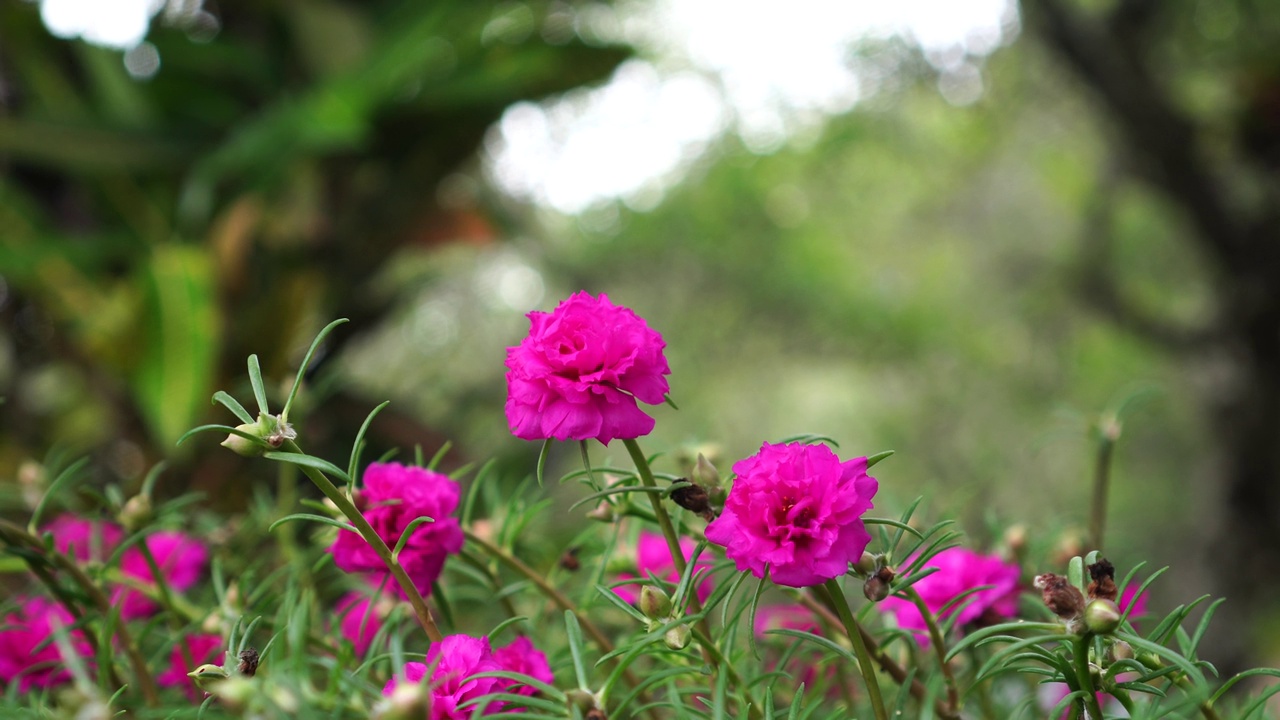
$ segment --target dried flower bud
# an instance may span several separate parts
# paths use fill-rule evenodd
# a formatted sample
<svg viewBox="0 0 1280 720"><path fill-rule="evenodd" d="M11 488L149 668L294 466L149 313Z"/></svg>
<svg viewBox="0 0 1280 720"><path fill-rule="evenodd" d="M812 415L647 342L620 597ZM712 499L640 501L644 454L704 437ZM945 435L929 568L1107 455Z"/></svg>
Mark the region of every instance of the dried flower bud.
<svg viewBox="0 0 1280 720"><path fill-rule="evenodd" d="M1094 599L1089 602L1085 609L1084 616L1085 626L1092 632L1098 634L1108 634L1114 631L1120 624L1121 613L1115 602L1105 599Z"/></svg>
<svg viewBox="0 0 1280 720"><path fill-rule="evenodd" d="M581 550L577 547L570 547L562 555L559 561L560 567L571 572L577 571L582 566L577 556Z"/></svg>
<svg viewBox="0 0 1280 720"><path fill-rule="evenodd" d="M870 602L880 602L889 596L891 583L896 577L896 572L892 567L882 564L867 579L864 583L864 594ZM879 562L883 562L883 558Z"/></svg>
<svg viewBox="0 0 1280 720"><path fill-rule="evenodd" d="M1043 601L1050 610L1063 620L1072 621L1079 617L1084 609L1084 598L1078 589L1069 582L1067 578L1051 573L1047 573L1035 577L1034 586L1042 592Z"/></svg>
<svg viewBox="0 0 1280 720"><path fill-rule="evenodd" d="M1093 599L1102 599L1116 602L1118 595L1118 589L1114 581L1115 567L1105 558L1089 566L1088 570L1092 581L1088 586L1088 598Z"/></svg>
<svg viewBox="0 0 1280 720"><path fill-rule="evenodd" d="M682 624L668 630L664 635L664 642L669 649L676 650L681 650L685 648L689 645L691 638L691 632L687 625Z"/></svg>
<svg viewBox="0 0 1280 720"><path fill-rule="evenodd" d="M689 484L673 489L670 494L671 499L679 506L697 514L709 523L715 519L715 514L710 507L708 495L705 488L697 484Z"/></svg>
<svg viewBox="0 0 1280 720"><path fill-rule="evenodd" d="M670 616L672 608L671 601L664 591L647 584L641 587L638 603L638 607L644 616L653 621L665 620Z"/></svg>
<svg viewBox="0 0 1280 720"><path fill-rule="evenodd" d="M237 671L242 675L248 677L253 677L256 673L259 664L260 658L258 651L252 647L248 647L241 651L238 656L238 660Z"/></svg>

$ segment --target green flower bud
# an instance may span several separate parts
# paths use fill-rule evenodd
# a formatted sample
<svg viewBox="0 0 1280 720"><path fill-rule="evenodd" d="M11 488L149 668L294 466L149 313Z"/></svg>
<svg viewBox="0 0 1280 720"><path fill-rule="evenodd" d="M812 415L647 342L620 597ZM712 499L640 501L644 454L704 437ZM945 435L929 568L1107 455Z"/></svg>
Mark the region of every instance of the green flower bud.
<svg viewBox="0 0 1280 720"><path fill-rule="evenodd" d="M594 694L582 689L573 689L566 693L566 697L569 707L578 709L583 715L598 707L598 699Z"/></svg>
<svg viewBox="0 0 1280 720"><path fill-rule="evenodd" d="M207 691L211 690L214 686L229 678L229 673L220 666L212 664L203 664L198 667L187 675L191 677L196 686L201 689Z"/></svg>
<svg viewBox="0 0 1280 720"><path fill-rule="evenodd" d="M1117 661L1129 659L1133 659L1135 655L1133 648L1127 642L1121 641L1117 641L1112 644L1109 650L1112 661Z"/></svg>
<svg viewBox="0 0 1280 720"><path fill-rule="evenodd" d="M702 453L698 453L694 466L691 473L691 478L694 483L700 485L709 490L715 487L719 487L721 482L720 475L715 467Z"/></svg>
<svg viewBox="0 0 1280 720"><path fill-rule="evenodd" d="M1116 603L1110 600L1098 598L1090 601L1085 608L1084 617L1084 622L1089 631L1098 634L1108 634L1114 631L1120 624L1121 613Z"/></svg>
<svg viewBox="0 0 1280 720"><path fill-rule="evenodd" d="M685 648L689 645L691 638L691 632L687 625L682 624L668 630L664 635L664 642L669 649L676 650L681 650Z"/></svg>
<svg viewBox="0 0 1280 720"><path fill-rule="evenodd" d="M266 445L258 443L236 434L229 434L221 445L244 457L256 457L262 455L267 449ZM234 429L259 437L260 423L241 424Z"/></svg>
<svg viewBox="0 0 1280 720"><path fill-rule="evenodd" d="M375 706L372 716L375 720L421 720L429 714L431 702L430 690L420 683L399 682L390 694Z"/></svg>
<svg viewBox="0 0 1280 720"><path fill-rule="evenodd" d="M130 533L136 532L150 521L153 515L153 507L150 495L140 494L132 497L126 502L117 517L120 524Z"/></svg>
<svg viewBox="0 0 1280 720"><path fill-rule="evenodd" d="M663 620L670 616L672 608L671 601L664 591L647 584L641 587L638 603L638 607L644 616L652 621Z"/></svg>
<svg viewBox="0 0 1280 720"><path fill-rule="evenodd" d="M864 551L859 560L854 566L855 570L864 575L872 575L880 565L881 560L878 556L868 551Z"/></svg>

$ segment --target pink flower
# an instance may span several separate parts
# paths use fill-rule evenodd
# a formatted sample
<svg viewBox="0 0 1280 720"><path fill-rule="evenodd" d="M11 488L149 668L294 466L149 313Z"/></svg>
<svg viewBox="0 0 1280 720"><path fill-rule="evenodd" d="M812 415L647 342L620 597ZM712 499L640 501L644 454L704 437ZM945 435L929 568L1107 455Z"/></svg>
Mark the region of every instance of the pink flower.
<svg viewBox="0 0 1280 720"><path fill-rule="evenodd" d="M1145 615L1148 597L1148 593L1144 593L1135 599L1135 597L1142 582L1135 580L1126 587L1119 600L1118 607L1122 613L1128 609L1132 603L1133 608L1129 618L1130 622Z"/></svg>
<svg viewBox="0 0 1280 720"><path fill-rule="evenodd" d="M179 645L175 646L171 654L169 668L156 676L156 682L161 687L182 687L190 689L194 688L188 673L193 671L202 664L218 662L218 657L223 649L223 640L221 636L208 634L196 634L185 637Z"/></svg>
<svg viewBox="0 0 1280 720"><path fill-rule="evenodd" d="M879 487L877 481L866 473L868 459L861 457L842 462L827 446L793 443L779 446L765 443L757 454L734 464L736 477L721 515L706 527L707 540L726 547L726 555L734 561L739 570L750 570L756 577L764 577L766 569L775 583L795 587L814 586L846 573L850 563L858 560L871 538L860 517L873 506L872 498Z"/></svg>
<svg viewBox="0 0 1280 720"><path fill-rule="evenodd" d="M167 585L178 592L184 592L195 584L201 577L208 561L208 552L200 542L183 533L174 531L160 531L147 536L143 542L151 553ZM137 591L121 587L113 594L113 602L122 603L121 617L128 619L144 617L154 613L157 607L154 601ZM135 546L126 550L122 556L120 566L122 573L145 583L155 583L150 565L141 549Z"/></svg>
<svg viewBox="0 0 1280 720"><path fill-rule="evenodd" d="M633 439L650 433L655 421L638 408L637 399L649 404L661 404L669 388L665 375L671 373L663 352L666 342L630 309L613 305L604 293L598 299L583 291L566 298L552 313L530 312L531 330L519 346L507 348L508 390L506 413L512 433L521 439L598 440L606 445L614 438Z"/></svg>
<svg viewBox="0 0 1280 720"><path fill-rule="evenodd" d="M1017 564L1007 563L996 555L982 555L960 546L942 551L928 560L923 567L938 567L939 571L928 576L913 585L931 612L941 620L956 615L956 626L963 625L984 616L1003 618L1012 617L1016 612L1020 572ZM881 609L894 615L899 626L916 632L917 639L922 643L928 643L927 626L917 606L910 600L893 596L878 603ZM942 608L967 590L984 585L994 586L971 594L942 613Z"/></svg>
<svg viewBox="0 0 1280 720"><path fill-rule="evenodd" d="M758 636L764 636L767 631L784 629L803 631L821 635L821 626L812 611L800 605L762 605L757 608L754 626L754 633Z"/></svg>
<svg viewBox="0 0 1280 720"><path fill-rule="evenodd" d="M55 547L59 552L70 555L82 563L92 560L102 562L106 560L124 538L124 532L122 528L112 523L94 520L89 520L68 514L61 514L43 528L43 532L52 534Z"/></svg>
<svg viewBox="0 0 1280 720"><path fill-rule="evenodd" d="M55 627L69 628L75 620L60 604L38 597L18 597L16 611L5 615L0 626L0 679L6 684L18 683L18 689L22 694L34 687L48 687L71 679L64 666L58 645L52 639ZM92 654L78 631L68 631L72 644L82 657L88 658Z"/></svg>
<svg viewBox="0 0 1280 720"><path fill-rule="evenodd" d="M451 516L459 504L460 492L458 484L446 476L423 468L392 463L373 463L366 469L363 478L364 488L355 492L355 500L368 521L388 547L394 548L405 530L417 517L426 516L435 520L417 525L401 551L400 561L420 592L426 597L441 573L447 556L460 551L464 543L464 536L457 519ZM387 574L386 566L366 541L353 531L340 531L330 550L338 567L348 572Z"/></svg>
<svg viewBox="0 0 1280 720"><path fill-rule="evenodd" d="M382 626L382 615L375 600L366 594L358 591L346 593L339 601L335 609L341 618L341 630L344 637L353 643L357 656L365 655Z"/></svg>
<svg viewBox="0 0 1280 720"><path fill-rule="evenodd" d="M642 582L614 587L614 592L625 601L634 604L639 600L639 589L643 583L647 583L650 575L675 583L679 582L680 577L672 562L669 548L663 535L648 531L642 531L638 537L636 564L638 574L620 573L619 579L639 578ZM711 579L707 577L698 584L696 592L700 601L705 601L712 589ZM690 560L695 549L694 540L687 538L680 538L680 544L686 563ZM699 557L698 568L711 567L711 561L705 554Z"/></svg>
<svg viewBox="0 0 1280 720"><path fill-rule="evenodd" d="M430 646L425 663L410 662L405 665L402 679L398 676L389 681L383 689L384 696L390 696L399 682L421 683L430 674L427 682L431 695L430 720L462 720L472 717L476 705L459 706L492 693L505 692L533 695L534 689L506 679L493 677L477 678L478 674L499 671L520 672L546 682L554 681L545 655L535 649L527 639L521 638L494 653L487 638L475 638L465 635L454 635ZM487 704L483 715L498 714L505 702L496 701Z"/></svg>

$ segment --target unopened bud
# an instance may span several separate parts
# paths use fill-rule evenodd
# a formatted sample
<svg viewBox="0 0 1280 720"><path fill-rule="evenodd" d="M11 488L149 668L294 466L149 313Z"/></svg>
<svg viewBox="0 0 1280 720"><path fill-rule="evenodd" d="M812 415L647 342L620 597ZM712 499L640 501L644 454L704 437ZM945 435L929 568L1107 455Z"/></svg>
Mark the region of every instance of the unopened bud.
<svg viewBox="0 0 1280 720"><path fill-rule="evenodd" d="M47 484L47 477L42 465L32 460L26 460L19 465L17 473L17 480L20 488L23 501L29 508L33 509L38 506L45 493Z"/></svg>
<svg viewBox="0 0 1280 720"><path fill-rule="evenodd" d="M872 575L864 582L863 589L864 595L870 602L877 603L887 598L890 591L889 585L881 580L878 576Z"/></svg>
<svg viewBox="0 0 1280 720"><path fill-rule="evenodd" d="M151 520L153 513L153 506L150 496L145 494L139 494L130 498L123 507L117 517L120 524L130 533L135 532L144 526Z"/></svg>
<svg viewBox="0 0 1280 720"><path fill-rule="evenodd" d="M210 691L215 686L228 679L230 676L225 669L220 666L212 664L204 664L199 666L194 670L187 674L193 681L196 686L203 690Z"/></svg>
<svg viewBox="0 0 1280 720"><path fill-rule="evenodd" d="M1096 634L1110 634L1120 625L1121 613L1117 605L1113 601L1104 599L1095 599L1090 601L1085 609L1084 616L1085 626L1092 632Z"/></svg>
<svg viewBox="0 0 1280 720"><path fill-rule="evenodd" d="M1109 649L1109 654L1113 662L1128 659L1133 659L1135 655L1133 648L1127 642L1121 641L1115 641Z"/></svg>
<svg viewBox="0 0 1280 720"><path fill-rule="evenodd" d="M647 584L641 587L638 603L639 609L646 618L655 621L667 618L671 614L672 604L665 592L651 585Z"/></svg>
<svg viewBox="0 0 1280 720"><path fill-rule="evenodd" d="M670 494L671 500L681 507L697 514L709 523L715 519L715 514L709 505L709 497L705 488L699 484L689 483L673 489Z"/></svg>
<svg viewBox="0 0 1280 720"><path fill-rule="evenodd" d="M574 689L566 692L566 697L567 703L571 708L575 708L585 715L585 714L598 707L598 700L594 694L588 691L580 689Z"/></svg>
<svg viewBox="0 0 1280 720"><path fill-rule="evenodd" d="M261 455L268 449L266 445L255 441L238 434L232 433L220 444L244 457L256 457ZM244 433L258 437L261 429L259 423L251 423L238 425L235 429Z"/></svg>
<svg viewBox="0 0 1280 720"><path fill-rule="evenodd" d="M421 720L429 714L431 703L431 694L427 687L420 683L408 682L398 682L390 694L375 706L372 716L375 720Z"/></svg>
<svg viewBox="0 0 1280 720"><path fill-rule="evenodd" d="M691 632L687 625L682 624L668 630L664 635L664 642L669 649L676 650L681 650L685 648L689 645L691 638Z"/></svg>
<svg viewBox="0 0 1280 720"><path fill-rule="evenodd" d="M616 514L613 505L606 501L602 500L595 508L586 514L586 518L605 523L613 523L616 519Z"/></svg>
<svg viewBox="0 0 1280 720"><path fill-rule="evenodd" d="M870 575L874 573L882 561L880 557L868 551L864 551L859 559L854 565L854 569L858 572L864 575Z"/></svg>
<svg viewBox="0 0 1280 720"><path fill-rule="evenodd" d="M717 469L706 457L703 453L698 453L696 460L691 473L691 480L695 483L707 488L719 487L721 483L721 479Z"/></svg>

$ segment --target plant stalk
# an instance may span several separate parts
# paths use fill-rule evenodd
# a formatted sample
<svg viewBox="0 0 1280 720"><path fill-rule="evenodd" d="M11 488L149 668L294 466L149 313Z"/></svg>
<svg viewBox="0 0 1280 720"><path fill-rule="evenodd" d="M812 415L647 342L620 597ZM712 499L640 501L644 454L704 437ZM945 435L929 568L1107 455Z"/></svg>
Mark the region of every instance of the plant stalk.
<svg viewBox="0 0 1280 720"><path fill-rule="evenodd" d="M888 716L880 690L875 670L872 664L872 658L867 645L864 641L861 629L853 615L838 580L833 578L826 583L824 587L852 644L859 661L859 666L871 700L873 711L877 720L888 720Z"/></svg>

